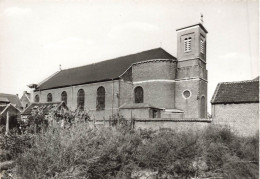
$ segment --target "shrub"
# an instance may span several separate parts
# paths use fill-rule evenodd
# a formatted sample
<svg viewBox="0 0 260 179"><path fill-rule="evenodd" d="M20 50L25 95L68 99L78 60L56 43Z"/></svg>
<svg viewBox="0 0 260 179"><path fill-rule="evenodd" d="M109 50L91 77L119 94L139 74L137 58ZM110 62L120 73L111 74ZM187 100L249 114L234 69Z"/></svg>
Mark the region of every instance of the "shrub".
<svg viewBox="0 0 260 179"><path fill-rule="evenodd" d="M80 178L129 178L137 173L152 173L157 175L157 177L162 178L166 176L180 178L201 177L248 178L258 178L258 154L259 156L258 136L245 138L236 136L227 128L216 126L212 126L201 132L178 132L171 130L133 130L123 118L117 116L111 119L117 120L115 127L103 127L97 128L89 126L88 122L75 123L68 128L61 127L57 122L49 126L45 132L41 132L33 135L23 134L20 137L14 136L5 139L11 141L17 141L10 144L5 144L6 148L10 147L13 155L17 156L17 162L18 174L23 178ZM16 146L20 149L12 149L12 146ZM26 138L26 143L21 142Z"/></svg>

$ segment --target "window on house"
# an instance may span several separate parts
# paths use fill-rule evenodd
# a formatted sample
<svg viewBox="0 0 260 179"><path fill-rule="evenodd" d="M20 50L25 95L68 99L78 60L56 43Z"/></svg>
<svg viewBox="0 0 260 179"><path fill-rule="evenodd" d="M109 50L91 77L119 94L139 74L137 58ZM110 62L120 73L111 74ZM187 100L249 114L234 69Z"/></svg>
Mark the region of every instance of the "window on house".
<svg viewBox="0 0 260 179"><path fill-rule="evenodd" d="M35 102L39 102L39 95L36 95L34 100Z"/></svg>
<svg viewBox="0 0 260 179"><path fill-rule="evenodd" d="M67 103L67 95L66 91L63 91L61 94L61 101L65 102L66 105Z"/></svg>
<svg viewBox="0 0 260 179"><path fill-rule="evenodd" d="M83 89L81 89L78 91L77 98L77 107L80 109L84 109L85 94Z"/></svg>
<svg viewBox="0 0 260 179"><path fill-rule="evenodd" d="M52 94L50 92L47 96L47 102L52 102Z"/></svg>
<svg viewBox="0 0 260 179"><path fill-rule="evenodd" d="M97 101L96 110L104 110L105 108L105 88L102 86L98 88L97 91Z"/></svg>
<svg viewBox="0 0 260 179"><path fill-rule="evenodd" d="M192 39L190 36L189 38L185 38L184 41L184 52L187 52L191 51L191 39Z"/></svg>
<svg viewBox="0 0 260 179"><path fill-rule="evenodd" d="M143 103L143 88L139 86L137 87L136 87L134 91L135 97L135 103Z"/></svg>
<svg viewBox="0 0 260 179"><path fill-rule="evenodd" d="M205 43L203 38L201 38L200 41L200 51L203 55L204 53L204 45Z"/></svg>

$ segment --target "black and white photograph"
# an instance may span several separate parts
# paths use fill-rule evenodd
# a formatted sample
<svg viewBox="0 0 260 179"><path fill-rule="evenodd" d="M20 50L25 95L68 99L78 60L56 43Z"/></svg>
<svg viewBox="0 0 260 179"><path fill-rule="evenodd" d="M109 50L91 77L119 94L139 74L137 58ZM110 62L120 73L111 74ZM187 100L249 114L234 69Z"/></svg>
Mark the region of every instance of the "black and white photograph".
<svg viewBox="0 0 260 179"><path fill-rule="evenodd" d="M180 179L259 179L259 0L95 0L0 0L0 179Z"/></svg>

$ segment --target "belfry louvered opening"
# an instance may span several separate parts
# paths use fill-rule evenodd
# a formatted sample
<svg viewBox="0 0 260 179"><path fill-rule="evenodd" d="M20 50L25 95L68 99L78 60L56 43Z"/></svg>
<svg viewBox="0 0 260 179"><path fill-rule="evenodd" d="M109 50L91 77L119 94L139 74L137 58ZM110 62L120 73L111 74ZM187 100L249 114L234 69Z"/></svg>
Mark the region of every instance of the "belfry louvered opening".
<svg viewBox="0 0 260 179"><path fill-rule="evenodd" d="M184 52L187 52L191 51L191 39L192 39L190 36L189 38L185 38L184 41Z"/></svg>
<svg viewBox="0 0 260 179"><path fill-rule="evenodd" d="M203 55L204 53L204 47L205 41L202 37L200 40L200 51Z"/></svg>

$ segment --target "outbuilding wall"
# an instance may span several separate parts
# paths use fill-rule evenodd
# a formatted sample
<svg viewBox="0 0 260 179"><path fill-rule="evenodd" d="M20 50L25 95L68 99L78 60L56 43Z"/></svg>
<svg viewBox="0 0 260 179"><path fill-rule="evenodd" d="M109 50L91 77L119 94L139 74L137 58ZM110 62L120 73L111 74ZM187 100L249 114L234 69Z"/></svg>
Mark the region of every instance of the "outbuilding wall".
<svg viewBox="0 0 260 179"><path fill-rule="evenodd" d="M232 131L234 131L239 135L247 136L254 135L259 129L259 103L244 103L240 104L213 104L212 107L213 123L215 124L226 125L230 127Z"/></svg>

